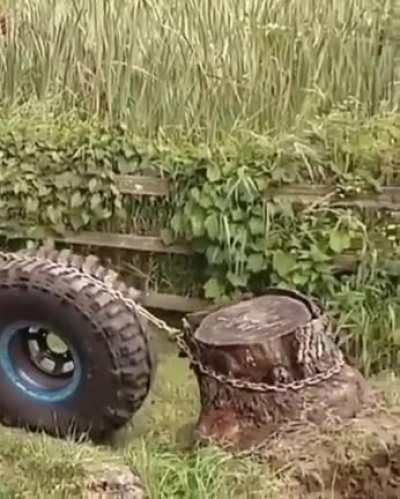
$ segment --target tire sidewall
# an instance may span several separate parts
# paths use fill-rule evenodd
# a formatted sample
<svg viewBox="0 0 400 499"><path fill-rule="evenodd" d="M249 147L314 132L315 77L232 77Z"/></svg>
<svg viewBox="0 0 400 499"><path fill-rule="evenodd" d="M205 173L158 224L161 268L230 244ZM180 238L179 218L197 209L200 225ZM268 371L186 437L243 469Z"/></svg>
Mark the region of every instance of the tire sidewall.
<svg viewBox="0 0 400 499"><path fill-rule="evenodd" d="M27 426L34 426L38 423L48 429L52 429L57 419L63 432L66 425L74 425L82 431L91 430L102 431L104 412L118 402L118 384L112 373L117 366L113 353L106 340L106 333L74 304L50 293L37 289L31 290L15 287L0 289L0 335L4 334L9 326L20 321L47 324L60 334L61 338L74 349L79 360L81 375L78 385L71 395L61 400L51 402L40 400L26 393L13 383L0 364L0 410L14 421L22 419ZM90 304L85 308L90 309Z"/></svg>

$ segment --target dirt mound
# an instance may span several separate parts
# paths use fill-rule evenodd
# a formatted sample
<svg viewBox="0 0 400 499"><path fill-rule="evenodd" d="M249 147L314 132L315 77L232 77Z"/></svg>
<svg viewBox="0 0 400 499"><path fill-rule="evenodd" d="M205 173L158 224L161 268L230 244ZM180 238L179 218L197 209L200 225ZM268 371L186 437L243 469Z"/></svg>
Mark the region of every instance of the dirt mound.
<svg viewBox="0 0 400 499"><path fill-rule="evenodd" d="M389 448L384 452L383 451L375 454L365 461L356 464L339 467L337 471L337 478L331 482L335 482L334 491L337 497L345 499L398 499L400 496L400 447L397 445Z"/></svg>
<svg viewBox="0 0 400 499"><path fill-rule="evenodd" d="M333 421L327 422L321 427L308 425L272 442L265 453L268 463L277 473L283 477L287 485L287 497L293 499L400 499L400 409L375 406L364 411L358 418L344 424Z"/></svg>
<svg viewBox="0 0 400 499"><path fill-rule="evenodd" d="M336 464L325 475L321 484L320 477L311 476L299 477L299 481L302 491L300 497L308 498L335 499L398 499L400 496L400 446L396 445L388 448L386 451L378 452L369 458L359 462L344 465Z"/></svg>

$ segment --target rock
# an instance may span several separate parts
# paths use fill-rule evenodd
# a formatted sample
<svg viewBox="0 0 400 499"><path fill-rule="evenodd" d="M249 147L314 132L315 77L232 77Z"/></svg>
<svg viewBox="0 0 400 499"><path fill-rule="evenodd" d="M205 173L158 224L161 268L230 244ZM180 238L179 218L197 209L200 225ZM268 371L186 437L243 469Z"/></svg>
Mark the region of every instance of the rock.
<svg viewBox="0 0 400 499"><path fill-rule="evenodd" d="M126 465L118 464L93 464L85 467L87 499L146 499L146 492L141 478Z"/></svg>

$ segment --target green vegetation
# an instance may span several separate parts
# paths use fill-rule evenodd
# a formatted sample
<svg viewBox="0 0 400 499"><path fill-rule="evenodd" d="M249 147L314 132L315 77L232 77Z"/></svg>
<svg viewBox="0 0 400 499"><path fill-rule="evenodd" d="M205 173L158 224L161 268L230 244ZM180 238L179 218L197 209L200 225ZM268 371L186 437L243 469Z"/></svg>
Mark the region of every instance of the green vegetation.
<svg viewBox="0 0 400 499"><path fill-rule="evenodd" d="M0 41L0 234L8 247L15 247L15 234L34 239L68 231L94 230L154 235L161 232L166 242L189 241L197 251L196 257L143 257L106 253L133 283L142 282L162 291L202 295L217 301L228 300L246 289L258 292L268 285L292 286L319 297L337 319L341 344L367 374L398 366L400 337L399 264L400 244L397 215L336 207L330 200L299 211L293 204L265 194L267 189L295 183L333 184L344 199L360 190L377 191L384 185L400 185L398 170L400 147L398 34L400 25L396 0L313 0L137 1L75 0L67 3L53 0L0 0L10 13L9 34ZM162 363L155 392L137 419L135 430L121 435L114 448L120 459L140 470L152 498L274 498L300 495L295 477L306 473L301 464L282 462L265 466L245 458L237 459L213 448L187 451L187 433L176 429L193 421L197 413L198 393L183 360L177 362L173 350ZM13 432L1 430L0 497L47 497L57 483L59 495L80 497L83 481L82 462L107 458L109 451L63 444L44 437L19 439ZM328 444L331 469L345 480L344 464L355 467L371 446L383 448L379 431L371 437L332 432L312 442ZM167 200L133 200L118 191L115 174L157 174L170 179L174 191ZM363 257L349 272L336 272L338 261L349 253ZM391 404L398 408L399 393L390 384ZM297 458L278 444L278 456ZM319 476L313 462L309 474ZM311 446L309 456L318 454Z"/></svg>
<svg viewBox="0 0 400 499"><path fill-rule="evenodd" d="M8 120L0 124L0 204L3 216L0 226L3 236L13 237L18 233L34 238L72 230L95 230L154 234L161 230L166 241L183 240L192 243L199 256L195 258L168 257L149 264L150 284L161 290L189 293L203 293L211 299L226 300L245 288L260 291L267 285L294 286L317 296L334 311L342 328L340 337L346 350L357 358L366 373L397 365L399 337L397 283L399 247L398 221L389 214L372 214L356 208L345 209L328 202L299 211L291 204L275 198L266 199L265 189L295 182L334 184L346 198L359 189L374 191L384 184L397 184L396 161L400 147L400 128L396 112L367 117L354 112L338 111L311 121L300 129L260 136L243 135L210 145L160 140L146 140L117 127L107 128L97 123L79 122L67 115L52 119L8 114ZM169 200L136 202L120 194L115 183L116 173L157 173L170 179L174 188ZM333 272L339 260L349 252L361 255L362 262L350 274ZM127 256L119 255L119 263L127 273L139 265L138 261L120 262Z"/></svg>
<svg viewBox="0 0 400 499"><path fill-rule="evenodd" d="M100 448L87 444L77 445L45 437L13 432L3 428L0 432L1 441L0 478L0 498L84 497L85 470L99 463L124 463L137 470L144 480L151 499L183 498L188 499L282 499L298 499L300 492L325 489L329 491L335 486L348 491L357 485L363 498L374 487L379 487L390 496L390 482L385 474L389 466L396 466L400 456L397 449L391 445L399 431L398 415L400 395L398 378L386 373L370 383L386 393L385 408L369 408L369 414L349 427L328 426L320 431L313 427L299 435L278 440L269 446L269 459L264 463L245 457L235 457L214 447L192 448L190 432L198 413L197 385L184 359L176 359L172 346L161 344L162 354L156 385L151 396L133 422L133 426L120 433L111 444L112 449Z"/></svg>
<svg viewBox="0 0 400 499"><path fill-rule="evenodd" d="M113 123L126 123L130 129L142 135L162 134L204 136L211 140L222 134L245 130L254 133L284 129L349 102L366 104L369 113L391 109L399 97L393 85L396 55L396 2L389 0L326 0L322 1L258 0L213 2L192 0L154 1L77 0L60 4L54 0L7 0L10 11L15 13L16 37L10 36L0 54L0 101L9 106L38 102L44 109L58 112L78 108L82 116L97 115Z"/></svg>

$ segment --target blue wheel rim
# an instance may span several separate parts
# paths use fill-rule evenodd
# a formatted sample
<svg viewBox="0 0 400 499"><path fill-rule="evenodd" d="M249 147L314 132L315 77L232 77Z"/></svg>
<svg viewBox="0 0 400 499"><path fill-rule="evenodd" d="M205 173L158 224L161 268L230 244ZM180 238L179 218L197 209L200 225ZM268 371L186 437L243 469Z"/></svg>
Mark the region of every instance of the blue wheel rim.
<svg viewBox="0 0 400 499"><path fill-rule="evenodd" d="M0 367L9 383L11 385L23 395L39 402L46 403L62 402L73 396L77 389L82 379L82 368L79 356L74 348L70 344L66 344L73 360L73 370L70 376L66 376L58 382L59 386L48 386L54 383L55 379L49 374L40 373L38 367L35 367L33 361L29 364L29 355L27 349L23 364L14 353L16 342L23 344L24 339L23 336L30 327L38 325L21 321L8 326L4 328L0 335ZM47 380L53 382L47 384ZM19 357L21 359L21 351Z"/></svg>

